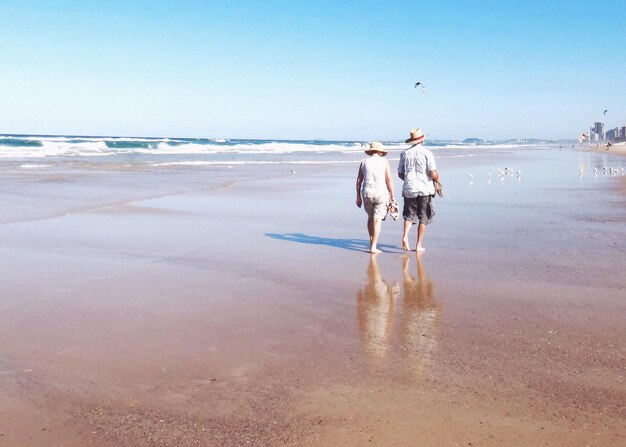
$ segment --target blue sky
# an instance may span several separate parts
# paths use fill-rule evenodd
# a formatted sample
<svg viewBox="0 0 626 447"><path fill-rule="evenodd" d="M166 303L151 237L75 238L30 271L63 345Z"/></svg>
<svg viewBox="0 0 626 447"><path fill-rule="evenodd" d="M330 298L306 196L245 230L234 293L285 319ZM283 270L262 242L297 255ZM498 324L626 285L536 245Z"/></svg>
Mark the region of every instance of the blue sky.
<svg viewBox="0 0 626 447"><path fill-rule="evenodd" d="M622 0L594 3L586 1L305 1L54 1L0 0L0 133L25 133L248 138L402 140L410 127L422 127L431 138L515 138L519 137L574 138L609 109L604 121L611 127L626 123L626 16ZM427 85L426 94L412 87L418 79Z"/></svg>

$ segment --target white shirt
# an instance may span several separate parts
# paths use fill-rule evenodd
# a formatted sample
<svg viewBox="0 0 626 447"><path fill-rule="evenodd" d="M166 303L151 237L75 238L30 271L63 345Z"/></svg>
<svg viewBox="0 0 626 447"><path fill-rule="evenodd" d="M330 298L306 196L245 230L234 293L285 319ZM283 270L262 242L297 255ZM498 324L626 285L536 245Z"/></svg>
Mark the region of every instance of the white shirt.
<svg viewBox="0 0 626 447"><path fill-rule="evenodd" d="M385 176L388 163L384 157L374 155L366 158L361 162L361 169L363 180L361 191L363 197L374 198L383 198L390 196L386 185L386 176Z"/></svg>
<svg viewBox="0 0 626 447"><path fill-rule="evenodd" d="M423 145L417 145L406 150L401 154L397 172L404 174L404 181L402 193L403 197L412 198L419 196L431 195L435 195L435 189L431 178L428 172L436 170L436 166L434 157L431 151L423 147Z"/></svg>

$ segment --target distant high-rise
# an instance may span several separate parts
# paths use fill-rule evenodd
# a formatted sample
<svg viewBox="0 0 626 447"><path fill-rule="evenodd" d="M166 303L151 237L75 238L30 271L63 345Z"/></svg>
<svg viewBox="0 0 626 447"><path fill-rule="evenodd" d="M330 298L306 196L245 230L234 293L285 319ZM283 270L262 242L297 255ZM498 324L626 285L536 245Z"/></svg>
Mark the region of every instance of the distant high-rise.
<svg viewBox="0 0 626 447"><path fill-rule="evenodd" d="M615 141L619 136L618 131L619 133L619 129L617 128L613 129L611 129L606 132L606 134L605 139L609 141Z"/></svg>
<svg viewBox="0 0 626 447"><path fill-rule="evenodd" d="M603 134L604 123L600 122L595 122L593 128L593 132L600 136L604 135Z"/></svg>

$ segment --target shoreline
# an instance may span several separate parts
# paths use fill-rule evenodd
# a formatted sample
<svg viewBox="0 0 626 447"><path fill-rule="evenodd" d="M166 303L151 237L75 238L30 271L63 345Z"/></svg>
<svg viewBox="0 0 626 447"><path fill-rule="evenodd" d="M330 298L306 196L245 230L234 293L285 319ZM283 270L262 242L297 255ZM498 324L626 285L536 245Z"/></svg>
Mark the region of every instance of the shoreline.
<svg viewBox="0 0 626 447"><path fill-rule="evenodd" d="M600 154L604 153L621 156L626 156L626 143L617 143L608 148L607 149L606 144L595 147L591 146L587 149L595 153L600 153Z"/></svg>

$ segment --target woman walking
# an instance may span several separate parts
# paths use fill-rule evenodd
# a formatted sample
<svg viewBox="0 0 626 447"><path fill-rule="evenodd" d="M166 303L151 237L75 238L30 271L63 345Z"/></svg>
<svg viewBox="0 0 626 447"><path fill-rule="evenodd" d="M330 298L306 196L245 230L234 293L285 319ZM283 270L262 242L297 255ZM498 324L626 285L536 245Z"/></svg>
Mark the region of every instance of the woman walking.
<svg viewBox="0 0 626 447"><path fill-rule="evenodd" d="M360 163L356 184L356 204L359 208L363 205L368 216L367 225L370 238L370 253L380 253L377 246L381 228L381 221L386 216L389 203L394 200L392 180L389 163L384 157L387 153L387 151L380 142L371 142L369 148L365 153L369 156Z"/></svg>

